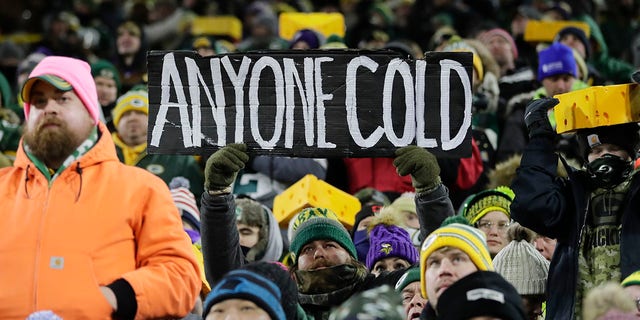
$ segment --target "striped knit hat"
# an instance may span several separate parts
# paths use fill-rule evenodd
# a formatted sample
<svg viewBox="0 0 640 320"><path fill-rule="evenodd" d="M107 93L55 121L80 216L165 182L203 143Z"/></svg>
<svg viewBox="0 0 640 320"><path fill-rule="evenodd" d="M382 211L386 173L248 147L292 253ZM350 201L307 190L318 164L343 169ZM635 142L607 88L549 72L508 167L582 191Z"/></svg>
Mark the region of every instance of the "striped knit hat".
<svg viewBox="0 0 640 320"><path fill-rule="evenodd" d="M626 277L621 283L621 284L623 287L627 287L633 285L640 285L640 270L639 270Z"/></svg>
<svg viewBox="0 0 640 320"><path fill-rule="evenodd" d="M469 198L463 205L463 216L472 224L474 224L486 214L493 211L498 211L504 213L510 220L510 205L514 198L514 192L509 187L501 186L496 188L482 191Z"/></svg>
<svg viewBox="0 0 640 320"><path fill-rule="evenodd" d="M304 209L295 215L289 222L287 233L287 237L291 242L293 240L293 236L299 225L311 218L319 217L323 217L333 219L339 221L338 217L332 210L325 208L310 207Z"/></svg>
<svg viewBox="0 0 640 320"><path fill-rule="evenodd" d="M219 302L229 299L239 299L251 301L270 315L271 319L282 320L287 319L280 301L282 296L280 288L272 281L252 271L246 270L233 270L223 277L208 295L204 303L204 311L203 318L207 316L212 307Z"/></svg>
<svg viewBox="0 0 640 320"><path fill-rule="evenodd" d="M169 185L172 197L177 208L179 209L182 219L186 221L200 232L200 214L194 194L189 190L190 186L190 181L180 175L171 179Z"/></svg>
<svg viewBox="0 0 640 320"><path fill-rule="evenodd" d="M456 248L467 254L478 269L484 271L493 271L493 266L490 254L488 250L484 233L478 229L471 226L459 223L451 223L433 231L424 241L421 248L420 257L420 269L421 275L425 274L426 268L426 260L433 252L441 248L446 247ZM421 292L424 298L427 298L426 281L424 276L421 276Z"/></svg>
<svg viewBox="0 0 640 320"><path fill-rule="evenodd" d="M310 242L317 240L329 240L334 241L347 251L351 256L357 259L357 255L355 246L346 228L336 219L332 218L335 214L331 210L324 208L307 208L301 212L298 218L302 222L297 226L293 232L290 248L294 261L296 261L303 246Z"/></svg>

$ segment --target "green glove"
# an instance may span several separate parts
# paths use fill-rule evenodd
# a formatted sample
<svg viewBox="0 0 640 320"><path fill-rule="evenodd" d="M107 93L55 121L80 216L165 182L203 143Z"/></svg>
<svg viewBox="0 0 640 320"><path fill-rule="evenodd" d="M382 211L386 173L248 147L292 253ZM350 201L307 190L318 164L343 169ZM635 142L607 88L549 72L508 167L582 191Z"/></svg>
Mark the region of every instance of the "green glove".
<svg viewBox="0 0 640 320"><path fill-rule="evenodd" d="M441 183L440 174L440 169L435 156L425 149L417 146L407 146L396 150L396 157L393 163L396 168L397 172L401 177L411 173L412 183L417 193L429 191L435 188Z"/></svg>
<svg viewBox="0 0 640 320"><path fill-rule="evenodd" d="M238 172L245 167L245 163L249 160L249 156L246 152L246 144L228 144L211 155L206 162L205 171L205 190L210 191L221 191L227 189L234 182Z"/></svg>

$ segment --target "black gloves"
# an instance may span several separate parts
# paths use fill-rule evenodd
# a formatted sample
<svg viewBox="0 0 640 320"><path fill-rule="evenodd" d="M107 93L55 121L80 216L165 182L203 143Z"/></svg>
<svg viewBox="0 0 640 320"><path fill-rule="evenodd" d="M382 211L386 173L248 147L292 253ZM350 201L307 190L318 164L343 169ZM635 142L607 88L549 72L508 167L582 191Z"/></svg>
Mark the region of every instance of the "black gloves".
<svg viewBox="0 0 640 320"><path fill-rule="evenodd" d="M549 110L559 103L558 98L540 98L532 101L527 105L525 110L524 121L529 133L529 138L546 135L549 136L555 136L555 132L550 123L547 114Z"/></svg>
<svg viewBox="0 0 640 320"><path fill-rule="evenodd" d="M245 167L245 163L249 160L249 156L246 152L246 144L229 144L220 149L210 156L206 163L205 172L205 190L210 191L222 191L227 189L234 182L238 172Z"/></svg>
<svg viewBox="0 0 640 320"><path fill-rule="evenodd" d="M432 190L441 183L440 175L440 169L435 156L425 149L417 146L407 146L396 150L396 157L393 163L396 168L397 172L401 177L411 173L412 183L417 193L428 191Z"/></svg>

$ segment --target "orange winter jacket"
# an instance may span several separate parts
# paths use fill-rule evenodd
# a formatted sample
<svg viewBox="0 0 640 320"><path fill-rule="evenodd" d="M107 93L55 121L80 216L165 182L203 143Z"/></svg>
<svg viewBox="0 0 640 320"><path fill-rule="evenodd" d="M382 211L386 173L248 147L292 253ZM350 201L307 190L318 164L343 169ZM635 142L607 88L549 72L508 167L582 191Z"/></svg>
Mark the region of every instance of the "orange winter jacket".
<svg viewBox="0 0 640 320"><path fill-rule="evenodd" d="M115 147L105 125L100 123L101 136L94 147L64 170L50 185L46 178L27 157L21 144L13 167L0 169L0 319L25 319L29 314L41 310L50 310L65 319L111 319L112 309L99 290L99 286L105 286L123 278L133 289L137 306L136 318L183 317L193 307L201 286L198 267L189 239L183 230L180 217L167 186L161 179L142 169L120 163L116 156Z"/></svg>

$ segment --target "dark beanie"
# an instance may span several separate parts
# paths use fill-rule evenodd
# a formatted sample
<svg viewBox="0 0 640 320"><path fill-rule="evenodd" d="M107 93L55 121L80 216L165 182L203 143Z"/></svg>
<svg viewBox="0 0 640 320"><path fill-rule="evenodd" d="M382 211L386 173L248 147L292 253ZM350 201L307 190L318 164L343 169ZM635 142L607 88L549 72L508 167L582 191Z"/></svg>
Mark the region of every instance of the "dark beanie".
<svg viewBox="0 0 640 320"><path fill-rule="evenodd" d="M246 270L233 270L224 276L212 290L207 297L204 303L204 309L203 318L205 318L215 304L228 299L239 299L251 301L268 313L272 320L285 320L286 318L284 311L280 302L282 297L281 292L277 285L272 281L252 271Z"/></svg>
<svg viewBox="0 0 640 320"><path fill-rule="evenodd" d="M278 262L271 262L259 261L246 264L241 267L241 269L255 272L274 282L279 288L281 292L281 304L285 313L286 319L295 319L298 311L298 290L294 279L293 279L286 266Z"/></svg>
<svg viewBox="0 0 640 320"><path fill-rule="evenodd" d="M319 48L321 44L318 33L312 30L308 29L303 29L298 31L294 34L293 38L290 43L290 49L297 43L302 41L307 43L310 49L315 49Z"/></svg>
<svg viewBox="0 0 640 320"><path fill-rule="evenodd" d="M581 129L576 132L580 153L583 157L583 161L587 162L587 156L592 148L605 143L612 144L618 146L627 152L631 157L635 159L640 138L638 134L639 125L634 122L632 123L628 123L609 126L603 126L585 129Z"/></svg>
<svg viewBox="0 0 640 320"><path fill-rule="evenodd" d="M350 232L351 238L353 239L355 233L358 225L361 221L368 217L373 216L380 210L381 206L379 205L364 205L358 213L356 214L355 219L353 226L353 227Z"/></svg>
<svg viewBox="0 0 640 320"><path fill-rule="evenodd" d="M561 39L570 34L574 36L580 40L583 44L585 48L585 53L586 55L585 60L589 58L591 54L591 50L590 43L585 33L582 29L573 26L569 26L562 29L558 32L553 42L559 42Z"/></svg>
<svg viewBox="0 0 640 320"><path fill-rule="evenodd" d="M524 310L521 297L513 286L498 273L490 271L476 271L460 279L454 283L444 291L438 300L437 309L437 313L442 319L455 320L466 320L474 317L487 316L513 320L527 319Z"/></svg>

